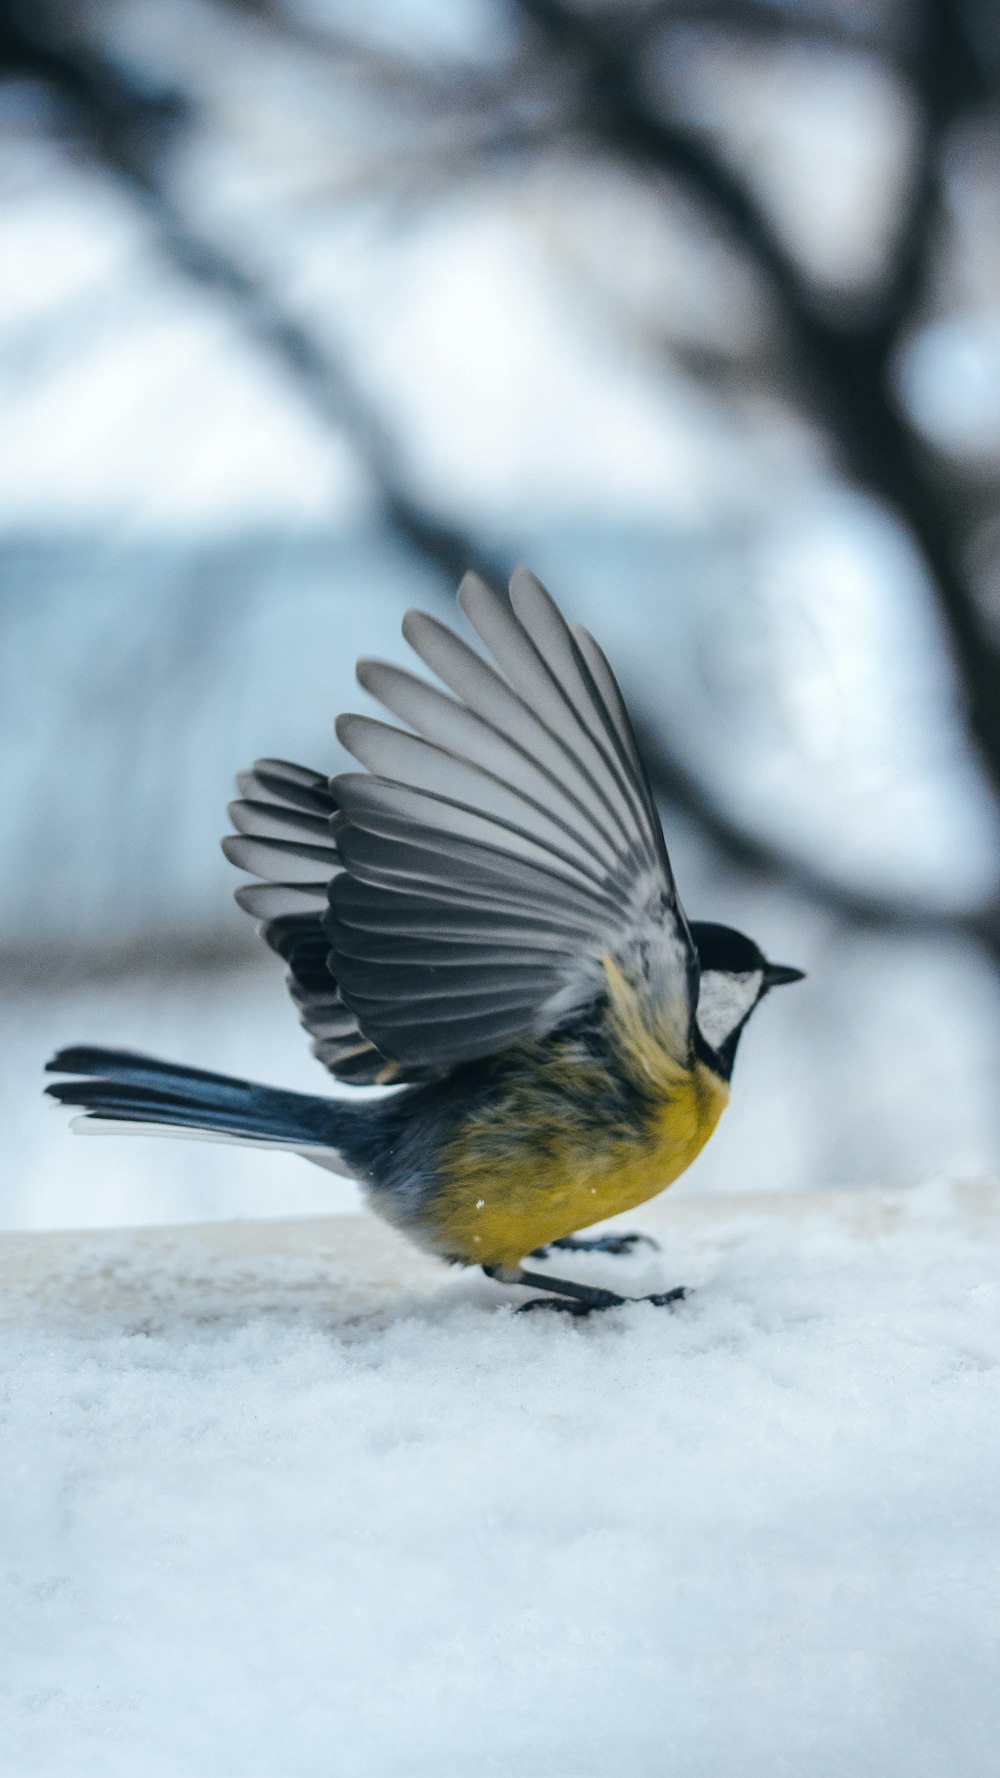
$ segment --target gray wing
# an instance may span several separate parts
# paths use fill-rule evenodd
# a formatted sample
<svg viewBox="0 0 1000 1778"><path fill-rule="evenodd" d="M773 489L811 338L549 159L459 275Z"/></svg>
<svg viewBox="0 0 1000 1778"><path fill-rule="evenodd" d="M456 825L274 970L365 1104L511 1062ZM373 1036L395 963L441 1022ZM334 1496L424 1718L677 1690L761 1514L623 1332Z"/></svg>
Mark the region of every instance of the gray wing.
<svg viewBox="0 0 1000 1778"><path fill-rule="evenodd" d="M338 1079L357 1085L404 1078L404 1072L394 1068L360 1030L356 1014L344 1003L330 965L330 943L323 929L331 879L341 868L330 824L336 807L329 780L317 772L281 760L263 759L236 780L242 798L229 806L236 833L222 842L230 861L264 879L236 890L237 902L259 922L263 938L287 965L287 982L302 1022L313 1038L312 1051ZM405 1079L423 1078L422 1070L405 1072Z"/></svg>
<svg viewBox="0 0 1000 1778"><path fill-rule="evenodd" d="M414 733L354 714L338 719L339 739L366 769L332 781L338 810L333 826L341 869L330 883L326 930L340 996L366 1039L403 1068L441 1069L494 1052L529 1034L542 1034L604 990L603 958L612 957L648 989L662 1041L679 1060L687 1056L697 973L693 946L677 898L659 820L620 692L605 658L586 631L571 631L536 578L520 569L511 581L509 602L469 575L459 591L461 606L496 663L495 668L434 618L412 611L404 622L404 636L449 692L383 662L361 661L358 680Z"/></svg>

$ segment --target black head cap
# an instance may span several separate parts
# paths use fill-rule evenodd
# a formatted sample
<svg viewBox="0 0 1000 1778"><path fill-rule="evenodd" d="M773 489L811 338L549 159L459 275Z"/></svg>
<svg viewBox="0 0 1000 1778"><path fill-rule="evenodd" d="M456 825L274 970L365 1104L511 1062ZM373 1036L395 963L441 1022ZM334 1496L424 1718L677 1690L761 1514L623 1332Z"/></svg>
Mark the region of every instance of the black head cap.
<svg viewBox="0 0 1000 1778"><path fill-rule="evenodd" d="M752 972L766 967L766 961L758 946L746 935L728 926L707 922L693 922L690 929L698 954L700 967L704 971L718 971L728 973Z"/></svg>
<svg viewBox="0 0 1000 1778"><path fill-rule="evenodd" d="M802 979L804 972L794 967L769 963L754 941L734 929L713 923L693 923L690 929L698 954L701 982L696 1020L696 1041L706 1050L705 1059L728 1079L741 1034L755 1006L772 987Z"/></svg>

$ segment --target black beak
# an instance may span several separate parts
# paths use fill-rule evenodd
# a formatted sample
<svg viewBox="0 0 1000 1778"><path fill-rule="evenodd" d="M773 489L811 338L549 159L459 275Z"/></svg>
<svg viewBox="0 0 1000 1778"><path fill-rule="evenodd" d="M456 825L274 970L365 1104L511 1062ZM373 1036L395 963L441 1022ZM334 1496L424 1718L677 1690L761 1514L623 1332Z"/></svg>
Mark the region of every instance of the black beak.
<svg viewBox="0 0 1000 1778"><path fill-rule="evenodd" d="M769 963L765 966L764 975L764 984L766 988L793 983L804 979L806 972L800 969L790 966Z"/></svg>

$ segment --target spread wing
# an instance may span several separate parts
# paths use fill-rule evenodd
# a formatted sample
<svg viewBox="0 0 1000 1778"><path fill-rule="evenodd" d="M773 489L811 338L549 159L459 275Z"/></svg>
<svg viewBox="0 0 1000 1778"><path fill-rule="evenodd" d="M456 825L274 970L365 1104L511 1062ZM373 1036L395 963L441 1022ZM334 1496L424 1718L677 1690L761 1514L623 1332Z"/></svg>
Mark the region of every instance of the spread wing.
<svg viewBox="0 0 1000 1778"><path fill-rule="evenodd" d="M341 1078L359 1082L423 1079L551 1028L605 991L605 957L645 987L661 1040L679 1061L687 1056L698 972L694 949L675 889L658 816L621 695L604 655L586 631L568 628L540 582L519 569L504 600L471 574L458 592L462 607L496 666L427 614L409 612L403 634L448 691L384 662L359 662L358 679L408 730L353 714L338 718L337 735L366 770L327 780L301 768L264 760L239 782L244 798L230 807L238 834L223 843L232 862L269 880L238 890L239 903L263 922L264 937L289 962L290 986L320 1058Z"/></svg>
<svg viewBox="0 0 1000 1778"><path fill-rule="evenodd" d="M337 734L366 771L334 779L336 846L343 869L332 879L326 929L340 995L379 1052L405 1067L443 1068L497 1051L527 1034L541 1034L605 989L602 958L610 956L653 989L660 1036L679 1060L687 1056L696 965L688 928L678 902L658 817L620 692L600 648L584 630L569 631L551 598L534 577L521 569L512 578L509 602L469 575L459 591L461 606L497 667L425 613L408 613L403 634L448 692L391 665L360 662L358 680L413 733L356 714L339 718Z"/></svg>

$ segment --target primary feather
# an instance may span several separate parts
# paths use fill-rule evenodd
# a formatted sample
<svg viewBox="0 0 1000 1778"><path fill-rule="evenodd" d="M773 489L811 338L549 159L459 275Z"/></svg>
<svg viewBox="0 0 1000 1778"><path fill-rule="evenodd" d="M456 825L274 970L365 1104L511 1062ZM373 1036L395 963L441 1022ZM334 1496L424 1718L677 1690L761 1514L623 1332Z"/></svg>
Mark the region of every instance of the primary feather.
<svg viewBox="0 0 1000 1778"><path fill-rule="evenodd" d="M420 1079L544 1033L605 993L608 957L634 982L666 1051L680 1063L689 1053L698 964L679 904L657 813L620 692L605 658L586 631L571 632L540 582L521 569L504 600L471 574L459 591L461 605L494 665L435 619L409 612L403 633L446 691L385 662L363 661L358 679L408 730L355 714L339 718L338 735L366 771L339 775L328 786L319 775L271 761L258 762L231 812L238 833L224 844L230 860L267 881L239 891L240 903L264 922L264 936L288 961L292 988L321 1059L343 1079Z"/></svg>

